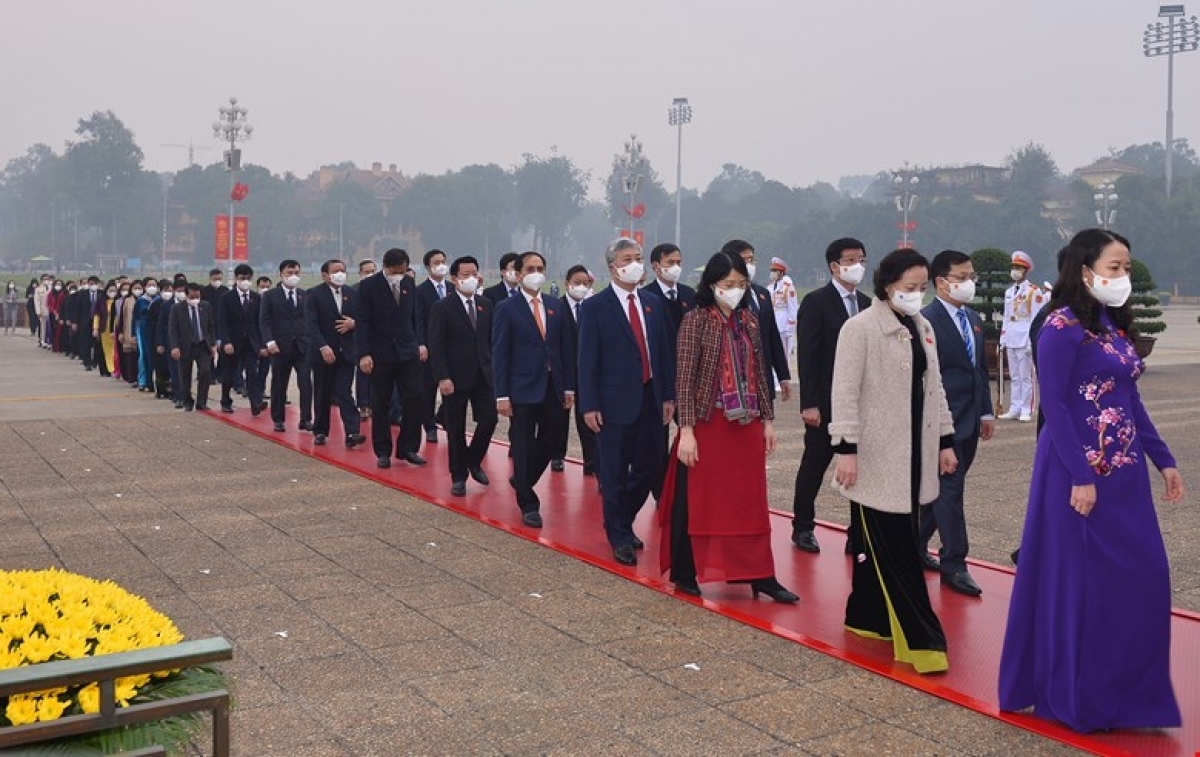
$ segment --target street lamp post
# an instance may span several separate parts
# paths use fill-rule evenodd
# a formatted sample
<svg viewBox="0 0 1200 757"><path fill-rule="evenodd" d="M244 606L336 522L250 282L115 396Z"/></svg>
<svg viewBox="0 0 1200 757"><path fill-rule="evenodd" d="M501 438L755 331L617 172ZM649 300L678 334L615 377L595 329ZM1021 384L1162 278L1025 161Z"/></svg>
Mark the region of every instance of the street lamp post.
<svg viewBox="0 0 1200 757"><path fill-rule="evenodd" d="M893 172L893 183L897 189L898 193L895 198L896 209L902 214L902 238L901 247L910 249L910 231L915 228L915 224L910 225L909 214L915 209L916 199L915 189L919 183L919 179L915 171L911 170L908 162L904 162L904 168L899 171Z"/></svg>
<svg viewBox="0 0 1200 757"><path fill-rule="evenodd" d="M224 154L226 171L230 172L230 198L228 220L228 243L227 250L231 264L233 259L235 208L235 201L233 197L237 173L241 167L241 150L237 147L237 143L251 138L254 127L245 120L249 110L238 104L237 97L229 97L229 105L223 105L219 107L220 119L212 124L214 137L228 143L229 147Z"/></svg>
<svg viewBox="0 0 1200 757"><path fill-rule="evenodd" d="M1120 197L1115 192L1115 185L1111 183L1097 185L1094 199L1097 208L1095 215L1097 222L1104 230L1108 230L1115 220L1116 211L1114 207Z"/></svg>
<svg viewBox="0 0 1200 757"><path fill-rule="evenodd" d="M623 191L630 196L629 205L626 210L629 217L629 238L634 239L636 195L643 174L639 172L642 164L642 143L637 139L636 134L631 134L630 139L624 143L625 153L620 160L624 172L623 179Z"/></svg>
<svg viewBox="0 0 1200 757"><path fill-rule="evenodd" d="M672 106L668 112L668 124L677 127L677 175L675 205L675 236L674 241L677 246L681 246L681 189L682 167L682 140L683 126L691 122L693 110L689 103L688 98L674 98Z"/></svg>
<svg viewBox="0 0 1200 757"><path fill-rule="evenodd" d="M1144 33L1144 53L1146 57L1168 56L1168 82L1167 86L1165 188L1166 197L1170 199L1172 191L1172 161L1174 149L1173 128L1173 75L1175 54L1195 50L1200 46L1200 26L1195 15L1185 20L1184 4L1160 5L1158 16L1167 19L1166 24L1161 21L1148 25Z"/></svg>

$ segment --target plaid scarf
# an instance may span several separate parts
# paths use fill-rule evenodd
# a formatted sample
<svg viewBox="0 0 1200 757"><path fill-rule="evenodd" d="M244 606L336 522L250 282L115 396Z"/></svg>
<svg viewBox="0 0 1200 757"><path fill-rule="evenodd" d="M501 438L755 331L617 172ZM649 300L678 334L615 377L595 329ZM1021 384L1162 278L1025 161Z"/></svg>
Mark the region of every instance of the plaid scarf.
<svg viewBox="0 0 1200 757"><path fill-rule="evenodd" d="M741 311L734 311L728 319L724 318L717 308L712 308L713 317L717 318L721 325L721 349L718 367L717 406L722 408L727 420L748 423L760 415L755 374L751 361L754 351L749 335L740 325L739 319Z"/></svg>

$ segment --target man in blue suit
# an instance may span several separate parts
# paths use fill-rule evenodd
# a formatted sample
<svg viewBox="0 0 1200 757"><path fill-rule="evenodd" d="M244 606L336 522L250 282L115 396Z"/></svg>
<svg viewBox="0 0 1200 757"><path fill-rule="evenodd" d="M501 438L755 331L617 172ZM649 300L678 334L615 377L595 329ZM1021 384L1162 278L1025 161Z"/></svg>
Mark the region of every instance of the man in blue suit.
<svg viewBox="0 0 1200 757"><path fill-rule="evenodd" d="M938 297L921 311L934 330L943 386L955 425L954 450L959 462L955 473L940 476L940 493L935 503L920 507L919 541L923 563L929 570L940 570L942 584L948 589L969 596L979 597L982 592L967 570L968 543L964 506L965 479L977 450L978 441L991 439L994 429L993 408L985 359L982 323L979 315L968 307L975 294L975 274L970 256L947 249L934 257L930 268ZM935 531L939 532L941 541L940 562L928 554L927 544Z"/></svg>
<svg viewBox="0 0 1200 757"><path fill-rule="evenodd" d="M605 532L619 564L636 565L636 551L642 545L633 530L633 522L651 490L661 478L665 458L662 447L662 428L674 415L675 356L673 335L661 299L643 295L638 289L644 274L642 247L628 238L613 241L606 250L606 258L613 285L583 302L580 313L578 354L581 404L587 426L597 433L599 479L602 490Z"/></svg>
<svg viewBox="0 0 1200 757"><path fill-rule="evenodd" d="M497 410L500 415L510 418L510 435L514 472L510 480L524 524L532 528L541 528L540 502L534 489L567 431L567 411L573 407L575 391L575 365L568 358L570 351L567 316L559 299L542 297L540 290L545 281L545 258L537 252L526 252L519 261L519 293L500 302L493 315L492 350L493 374Z"/></svg>

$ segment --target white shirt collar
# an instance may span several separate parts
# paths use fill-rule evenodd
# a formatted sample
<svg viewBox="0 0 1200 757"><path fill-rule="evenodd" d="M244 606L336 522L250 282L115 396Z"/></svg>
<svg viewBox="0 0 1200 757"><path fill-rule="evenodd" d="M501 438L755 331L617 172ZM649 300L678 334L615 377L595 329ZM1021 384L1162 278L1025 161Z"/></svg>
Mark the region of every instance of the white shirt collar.
<svg viewBox="0 0 1200 757"><path fill-rule="evenodd" d="M839 293L842 300L844 300L852 294L857 294L857 289L853 292L847 289L835 278L831 278L832 283Z"/></svg>

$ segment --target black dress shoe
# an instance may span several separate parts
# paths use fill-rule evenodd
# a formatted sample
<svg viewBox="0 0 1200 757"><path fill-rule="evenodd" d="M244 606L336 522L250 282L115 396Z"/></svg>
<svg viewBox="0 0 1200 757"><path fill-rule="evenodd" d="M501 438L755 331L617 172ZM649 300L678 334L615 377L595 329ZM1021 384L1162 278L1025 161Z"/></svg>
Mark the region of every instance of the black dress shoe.
<svg viewBox="0 0 1200 757"><path fill-rule="evenodd" d="M692 596L701 596L701 591L697 581L694 579L679 579L673 581L678 592Z"/></svg>
<svg viewBox="0 0 1200 757"><path fill-rule="evenodd" d="M300 430L312 432L313 428L313 424L309 421L301 421L298 427Z"/></svg>
<svg viewBox="0 0 1200 757"><path fill-rule="evenodd" d="M595 472L593 468L589 466L585 465L583 469L583 475L586 477L595 477Z"/></svg>
<svg viewBox="0 0 1200 757"><path fill-rule="evenodd" d="M940 561L927 551L922 551L920 554L920 559L924 570L934 572L940 571Z"/></svg>
<svg viewBox="0 0 1200 757"><path fill-rule="evenodd" d="M183 408L186 412L190 412L194 410L196 406L192 403L184 402Z"/></svg>
<svg viewBox="0 0 1200 757"><path fill-rule="evenodd" d="M967 571L954 572L956 573L942 574L941 579L941 584L952 591L968 596L975 597L981 596L982 591Z"/></svg>
<svg viewBox="0 0 1200 757"><path fill-rule="evenodd" d="M551 470L554 472L563 472L565 468L564 460L560 459L555 459L551 461Z"/></svg>
<svg viewBox="0 0 1200 757"><path fill-rule="evenodd" d="M209 408L207 404L199 404L195 406L195 410L204 412L208 412Z"/></svg>
<svg viewBox="0 0 1200 757"><path fill-rule="evenodd" d="M263 411L265 407L261 406L252 406L251 411L253 417L258 417Z"/></svg>
<svg viewBox="0 0 1200 757"><path fill-rule="evenodd" d="M522 513L522 521L524 525L533 528L540 528L544 525L542 519L539 513L535 511Z"/></svg>
<svg viewBox="0 0 1200 757"><path fill-rule="evenodd" d="M326 435L322 434L316 434L314 440L314 444L318 446L324 446L327 441Z"/></svg>
<svg viewBox="0 0 1200 757"><path fill-rule="evenodd" d="M844 554L852 556L858 554L861 550L856 549L854 545L848 540L845 545L844 550Z"/></svg>
<svg viewBox="0 0 1200 757"><path fill-rule="evenodd" d="M274 432L285 432L285 424L276 422L274 425Z"/></svg>
<svg viewBox="0 0 1200 757"><path fill-rule="evenodd" d="M175 409L182 409L184 405L185 404L181 401L177 400L173 402L173 405Z"/></svg>
<svg viewBox="0 0 1200 757"><path fill-rule="evenodd" d="M634 536L633 540L632 545L635 550L642 550L645 546L643 541L639 537Z"/></svg>
<svg viewBox="0 0 1200 757"><path fill-rule="evenodd" d="M751 581L752 597L756 599L760 593L765 594L776 602L781 603L792 604L798 601L799 597L782 586L774 577L767 579L762 579Z"/></svg>
<svg viewBox="0 0 1200 757"><path fill-rule="evenodd" d="M365 436L361 434L351 434L346 437L345 444L349 449L364 443L366 440Z"/></svg>
<svg viewBox="0 0 1200 757"><path fill-rule="evenodd" d="M632 545L624 545L614 548L613 553L614 558L617 563L628 566L634 566L638 563L636 553Z"/></svg>
<svg viewBox="0 0 1200 757"><path fill-rule="evenodd" d="M1010 553L1010 558L1015 567L1018 563L1020 548L1019 548Z"/></svg>
<svg viewBox="0 0 1200 757"><path fill-rule="evenodd" d="M481 485L486 486L490 484L490 479L480 466L468 468L468 472L471 478Z"/></svg>
<svg viewBox="0 0 1200 757"><path fill-rule="evenodd" d="M220 409L222 413L231 414L234 412L234 407L227 405L221 405Z"/></svg>
<svg viewBox="0 0 1200 757"><path fill-rule="evenodd" d="M813 531L802 531L793 535L792 541L795 548L801 551L817 555L820 551L820 546L816 539Z"/></svg>
<svg viewBox="0 0 1200 757"><path fill-rule="evenodd" d="M451 493L454 496L466 496L466 481L456 481L452 482Z"/></svg>
<svg viewBox="0 0 1200 757"><path fill-rule="evenodd" d="M438 435L435 429L434 431L426 431L426 443L438 443Z"/></svg>
<svg viewBox="0 0 1200 757"><path fill-rule="evenodd" d="M377 467L382 469L386 469L391 467L391 459L387 456L378 456L377 459Z"/></svg>
<svg viewBox="0 0 1200 757"><path fill-rule="evenodd" d="M422 456L414 452L412 453L405 453L399 456L399 458L412 465L417 466L424 466L427 461Z"/></svg>

